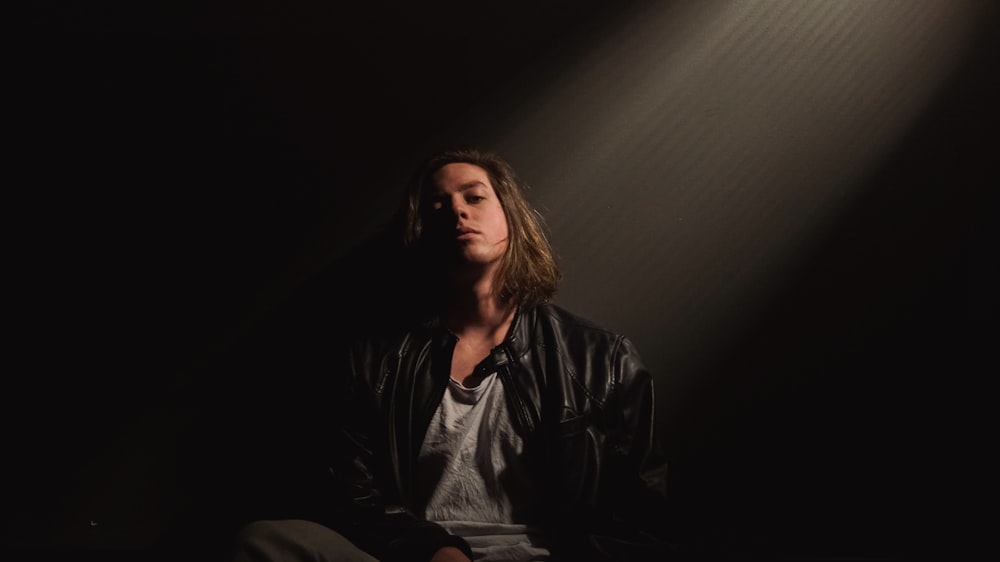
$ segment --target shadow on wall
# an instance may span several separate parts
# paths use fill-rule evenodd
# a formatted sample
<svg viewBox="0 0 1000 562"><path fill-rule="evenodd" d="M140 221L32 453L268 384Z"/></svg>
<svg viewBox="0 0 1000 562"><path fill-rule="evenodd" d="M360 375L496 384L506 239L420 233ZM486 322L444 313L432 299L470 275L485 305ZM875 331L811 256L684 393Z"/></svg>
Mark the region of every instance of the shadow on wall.
<svg viewBox="0 0 1000 562"><path fill-rule="evenodd" d="M182 453L186 468L182 480L193 496L183 515L159 543L171 551L170 541L203 546L211 552L225 552L227 539L239 524L261 517L301 516L297 509L309 510L326 479L322 455L328 453L325 417L335 406L345 338L359 332L391 329L412 312L413 295L412 282L419 272L403 267L401 249L388 226L347 253L337 257L274 306L213 367L211 388L199 409L199 420L191 424L190 449Z"/></svg>

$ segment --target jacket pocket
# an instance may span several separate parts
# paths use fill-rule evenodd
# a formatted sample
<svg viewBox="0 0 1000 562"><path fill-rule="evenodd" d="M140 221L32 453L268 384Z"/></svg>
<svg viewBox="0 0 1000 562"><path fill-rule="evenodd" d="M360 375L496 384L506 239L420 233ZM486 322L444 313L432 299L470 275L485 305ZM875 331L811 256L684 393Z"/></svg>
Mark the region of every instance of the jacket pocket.
<svg viewBox="0 0 1000 562"><path fill-rule="evenodd" d="M600 437L586 416L575 416L558 422L548 446L551 463L553 489L558 491L560 509L565 510L576 516L583 515L576 510L593 506L596 499L597 486L602 466Z"/></svg>
<svg viewBox="0 0 1000 562"><path fill-rule="evenodd" d="M571 438L585 431L588 425L587 417L579 415L560 421L556 429L556 439L566 439Z"/></svg>

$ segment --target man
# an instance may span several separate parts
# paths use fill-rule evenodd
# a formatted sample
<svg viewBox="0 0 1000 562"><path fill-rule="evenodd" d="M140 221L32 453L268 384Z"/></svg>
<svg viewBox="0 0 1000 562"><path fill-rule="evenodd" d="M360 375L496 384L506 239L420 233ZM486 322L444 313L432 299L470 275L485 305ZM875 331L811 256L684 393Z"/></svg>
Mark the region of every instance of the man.
<svg viewBox="0 0 1000 562"><path fill-rule="evenodd" d="M562 278L540 221L513 169L496 154L463 148L430 157L411 181L399 219L408 260L389 284L414 282L414 320L399 330L376 329L352 342L343 371L347 379L333 397L339 439L330 451L328 487L317 511L301 518L257 521L243 528L236 546L236 560L341 560L420 561L635 560L658 557L671 550L663 538L670 528L665 496L666 465L654 435L652 379L631 341L550 303Z"/></svg>

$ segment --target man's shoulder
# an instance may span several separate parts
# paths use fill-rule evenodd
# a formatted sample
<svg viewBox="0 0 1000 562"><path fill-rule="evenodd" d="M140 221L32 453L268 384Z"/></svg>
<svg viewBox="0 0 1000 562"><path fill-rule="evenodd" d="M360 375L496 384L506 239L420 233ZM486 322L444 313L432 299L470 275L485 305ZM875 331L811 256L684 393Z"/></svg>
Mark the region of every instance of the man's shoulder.
<svg viewBox="0 0 1000 562"><path fill-rule="evenodd" d="M615 348L626 339L623 335L592 319L559 305L549 303L536 307L534 323L536 331L535 338L544 340L555 338L547 343L563 348L574 349L584 345L594 351L603 348L611 349Z"/></svg>
<svg viewBox="0 0 1000 562"><path fill-rule="evenodd" d="M535 309L535 331L531 335L530 347L558 357L564 367L563 371L571 375L568 379L585 388L588 395L601 402L624 377L632 377L645 369L637 350L629 338L588 317L554 304L546 304Z"/></svg>
<svg viewBox="0 0 1000 562"><path fill-rule="evenodd" d="M567 330L585 332L597 335L604 335L610 337L621 337L614 331L590 318L570 310L561 305L551 303L547 303L536 307L536 318L542 321L557 324Z"/></svg>

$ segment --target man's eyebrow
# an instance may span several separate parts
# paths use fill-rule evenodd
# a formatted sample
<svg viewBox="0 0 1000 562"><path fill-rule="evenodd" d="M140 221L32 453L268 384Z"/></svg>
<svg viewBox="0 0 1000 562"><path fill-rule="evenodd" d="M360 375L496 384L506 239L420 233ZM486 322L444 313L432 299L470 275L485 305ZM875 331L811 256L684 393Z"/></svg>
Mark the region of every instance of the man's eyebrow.
<svg viewBox="0 0 1000 562"><path fill-rule="evenodd" d="M456 191L460 192L479 187L488 187L488 184L480 180L473 180L462 184L458 187ZM444 192L439 188L435 188L431 194L435 196L441 196Z"/></svg>

